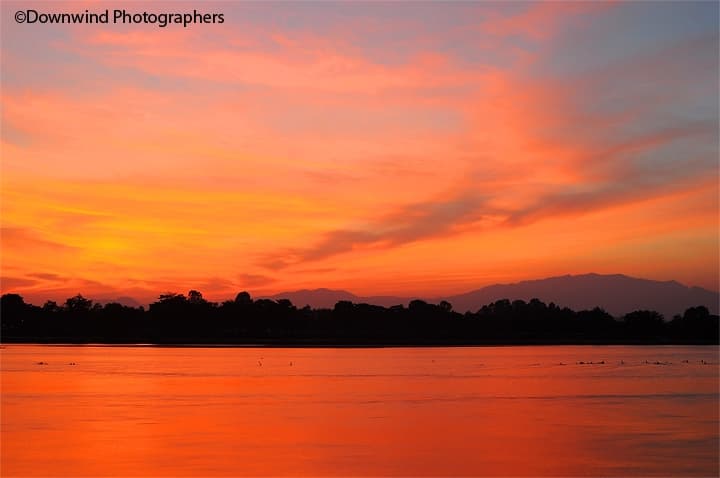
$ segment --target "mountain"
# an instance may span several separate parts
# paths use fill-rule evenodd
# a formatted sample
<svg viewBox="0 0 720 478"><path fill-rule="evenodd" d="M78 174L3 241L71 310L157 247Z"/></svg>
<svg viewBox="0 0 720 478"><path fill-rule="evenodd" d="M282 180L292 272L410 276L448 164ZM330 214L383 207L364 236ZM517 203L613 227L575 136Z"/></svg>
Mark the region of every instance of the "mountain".
<svg viewBox="0 0 720 478"><path fill-rule="evenodd" d="M113 303L117 303L121 304L125 306L136 308L142 306L141 302L140 302L133 298L128 296L122 296L114 298L99 298L94 301L101 304Z"/></svg>
<svg viewBox="0 0 720 478"><path fill-rule="evenodd" d="M271 296L261 297L274 300L283 299L288 299L299 308L309 304L313 308L333 308L336 303L340 301L350 301L356 303L364 303L380 305L387 307L394 305L403 304L407 305L409 299L405 298L386 296L379 296L361 297L343 290L336 290L322 288L313 290L305 289L296 291L279 293Z"/></svg>
<svg viewBox="0 0 720 478"><path fill-rule="evenodd" d="M279 293L271 296L260 297L274 300L287 299L297 306L302 307L309 304L312 308L333 308L337 302L345 300L355 302L361 301L361 298L349 292L342 290L336 290L321 288L319 289L304 289L296 291Z"/></svg>
<svg viewBox="0 0 720 478"><path fill-rule="evenodd" d="M720 294L706 289L686 286L674 281L665 282L634 278L618 274L612 275L586 274L582 275L568 275L508 284L496 284L459 295L423 299L433 303L446 300L452 304L454 310L461 312L476 311L482 306L500 299L521 300L539 299L546 303L553 302L559 306L580 310L601 307L614 316L621 316L631 311L645 309L658 311L668 319L677 314L681 314L689 307L704 305L714 314L719 314ZM300 307L307 304L314 308L331 308L340 300L388 306L407 303L413 299L387 296L363 297L342 290L316 289L282 293L267 297L273 299L287 298Z"/></svg>
<svg viewBox="0 0 720 478"><path fill-rule="evenodd" d="M446 298L458 311L477 310L480 306L503 298L529 300L536 297L547 303L551 302L576 310L601 307L614 316L621 316L631 311L645 309L657 311L669 319L676 314L681 314L691 306L704 305L714 314L718 313L720 298L719 293L696 287L688 287L674 281L665 282L634 278L623 275L609 275L587 274L574 276L569 275L538 280L532 280L511 284L497 284L470 292Z"/></svg>

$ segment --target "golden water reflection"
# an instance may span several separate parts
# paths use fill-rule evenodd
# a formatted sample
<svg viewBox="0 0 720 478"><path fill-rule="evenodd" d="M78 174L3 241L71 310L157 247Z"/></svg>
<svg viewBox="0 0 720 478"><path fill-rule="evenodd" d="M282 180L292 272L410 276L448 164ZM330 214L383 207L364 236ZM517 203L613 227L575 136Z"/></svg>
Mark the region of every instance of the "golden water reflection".
<svg viewBox="0 0 720 478"><path fill-rule="evenodd" d="M343 476L616 475L718 475L718 347L556 347L320 349L92 347L4 346L2 352L2 476L194 476L321 475Z"/></svg>

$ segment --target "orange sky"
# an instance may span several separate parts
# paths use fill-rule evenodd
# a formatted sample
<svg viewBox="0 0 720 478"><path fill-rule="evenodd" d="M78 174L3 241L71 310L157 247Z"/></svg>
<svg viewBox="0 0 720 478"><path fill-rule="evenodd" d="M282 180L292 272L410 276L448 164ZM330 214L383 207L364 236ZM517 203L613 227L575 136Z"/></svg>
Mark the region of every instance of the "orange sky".
<svg viewBox="0 0 720 478"><path fill-rule="evenodd" d="M204 11L225 13L225 24L180 26L15 24L12 13L28 4L3 2L2 35L1 288L39 303L80 293L105 300L129 295L145 303L162 292L197 288L213 301L232 297L242 289L258 295L302 288L343 288L359 294L439 295L470 290L484 285L570 273L619 273L718 289L718 4L510 3L280 4L202 3ZM39 3L32 7L45 12L103 11L104 3ZM188 4L130 4L128 11L185 11Z"/></svg>

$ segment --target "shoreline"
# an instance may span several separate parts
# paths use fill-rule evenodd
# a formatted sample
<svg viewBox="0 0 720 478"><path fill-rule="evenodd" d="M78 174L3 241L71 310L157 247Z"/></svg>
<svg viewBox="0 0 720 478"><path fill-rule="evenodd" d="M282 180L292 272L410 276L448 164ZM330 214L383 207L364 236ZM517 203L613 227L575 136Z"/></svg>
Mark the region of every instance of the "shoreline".
<svg viewBox="0 0 720 478"><path fill-rule="evenodd" d="M574 346L700 346L719 347L720 343L704 341L613 341L592 340L582 341L481 341L393 341L379 342L297 341L273 341L219 342L169 341L163 342L131 341L71 340L67 339L59 340L41 340L30 338L16 338L11 339L3 338L0 342L0 347L12 345L87 347L178 348L335 348L339 349L408 348L466 348L489 347L531 347Z"/></svg>

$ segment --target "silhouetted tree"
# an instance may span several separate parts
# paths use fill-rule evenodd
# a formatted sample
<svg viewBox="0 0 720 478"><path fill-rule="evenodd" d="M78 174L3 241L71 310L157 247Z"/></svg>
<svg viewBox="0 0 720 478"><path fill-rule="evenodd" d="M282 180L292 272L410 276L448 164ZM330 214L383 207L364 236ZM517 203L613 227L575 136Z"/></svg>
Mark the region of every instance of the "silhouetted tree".
<svg viewBox="0 0 720 478"><path fill-rule="evenodd" d="M632 337L636 337L645 335L656 336L662 334L664 326L663 316L655 311L641 310L624 315L623 319L625 325L626 333Z"/></svg>
<svg viewBox="0 0 720 478"><path fill-rule="evenodd" d="M0 299L2 340L36 340L75 342L234 343L266 342L271 343L333 343L344 344L401 343L405 344L562 343L718 343L720 317L710 314L706 307L692 307L668 323L655 311L634 311L617 320L601 308L577 312L535 299L528 301L502 299L483 306L475 313L456 314L447 301L433 304L420 300L387 308L369 304L340 301L331 309L296 308L289 300L252 299L245 291L219 305L207 301L198 290L190 290L186 296L178 293L164 293L146 310L115 303L99 304L78 294L66 300L62 307L49 300L42 308L27 304L19 294L5 294Z"/></svg>
<svg viewBox="0 0 720 478"><path fill-rule="evenodd" d="M244 291L237 294L234 301L237 304L243 306L252 305L253 301L250 294L248 292Z"/></svg>
<svg viewBox="0 0 720 478"><path fill-rule="evenodd" d="M668 326L674 336L693 342L705 342L709 337L713 337L717 338L720 334L720 318L716 315L711 315L706 307L702 306L688 308L682 316L676 316Z"/></svg>
<svg viewBox="0 0 720 478"><path fill-rule="evenodd" d="M189 303L194 304L202 304L206 303L205 299L203 298L202 293L196 290L190 290L188 293L188 297L187 299Z"/></svg>
<svg viewBox="0 0 720 478"><path fill-rule="evenodd" d="M45 303L42 307L43 312L47 314L52 314L59 313L62 309L55 301L49 300L45 302Z"/></svg>
<svg viewBox="0 0 720 478"><path fill-rule="evenodd" d="M447 301L443 300L439 303L439 308L445 312L449 312L448 313L452 311L452 304Z"/></svg>
<svg viewBox="0 0 720 478"><path fill-rule="evenodd" d="M93 301L85 298L82 295L78 294L75 296L67 299L64 305L65 310L69 313L74 315L85 314L89 313L93 305Z"/></svg>
<svg viewBox="0 0 720 478"><path fill-rule="evenodd" d="M0 299L0 316L2 319L2 333L10 333L19 329L22 325L24 320L24 316L28 313L30 306L24 302L24 299L19 294L5 294Z"/></svg>

